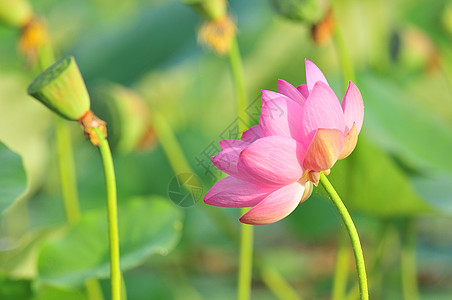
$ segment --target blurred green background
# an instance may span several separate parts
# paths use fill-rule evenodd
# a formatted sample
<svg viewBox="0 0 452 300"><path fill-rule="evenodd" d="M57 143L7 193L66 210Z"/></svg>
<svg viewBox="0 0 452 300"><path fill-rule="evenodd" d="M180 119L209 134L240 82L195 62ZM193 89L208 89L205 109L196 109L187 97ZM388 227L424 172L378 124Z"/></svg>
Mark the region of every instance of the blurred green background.
<svg viewBox="0 0 452 300"><path fill-rule="evenodd" d="M69 54L75 57L91 94L93 111L107 122L117 175L122 261L128 299L235 299L238 256L239 210L204 206L200 196L193 205L175 205L169 198L176 175L193 170L201 180L204 194L221 175L210 163L210 158L219 148L218 141L234 137L236 118L234 87L227 57L219 55L197 43L197 32L203 21L191 8L179 1L109 0L36 0L31 2L36 15L45 18L58 58ZM452 1L365 1L347 0L334 3L334 15L356 72L356 83L364 98L365 117L357 148L349 158L336 164L329 177L348 207L360 233L368 269L372 299L412 299L403 293L403 272L411 272L419 286L419 299L452 299L452 105ZM99 277L105 299L109 299L108 262L108 243L106 239L104 179L98 153L86 140L75 122L71 124L82 218L76 225L67 225L58 177L52 113L26 94L26 87L37 74L18 50L20 31L0 25L0 299L87 299L84 281ZM229 1L229 13L237 24L237 37L243 60L250 115L260 110L260 89L276 90L278 77L296 86L305 82L304 59L308 58L319 66L340 99L346 91L336 39L331 37L319 45L313 39L312 28L326 12L328 4L323 1L318 9L316 0L285 1L286 7L275 5L275 1ZM330 299L338 241L342 225L338 214L319 186L312 196L285 219L275 224L256 227L252 299L284 299L270 288L274 272L283 277L302 299ZM162 143L172 142L172 131L191 167L170 163L175 147L162 148ZM298 2L303 5L301 21L287 18L282 12L295 12L291 5ZM414 248L418 272L404 269ZM356 281L353 261L350 256L348 288L352 289Z"/></svg>

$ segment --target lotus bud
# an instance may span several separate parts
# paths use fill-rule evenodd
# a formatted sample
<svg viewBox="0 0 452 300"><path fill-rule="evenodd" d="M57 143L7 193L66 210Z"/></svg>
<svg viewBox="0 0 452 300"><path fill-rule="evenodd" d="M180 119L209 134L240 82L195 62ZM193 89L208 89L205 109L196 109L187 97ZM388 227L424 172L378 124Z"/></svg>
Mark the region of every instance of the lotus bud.
<svg viewBox="0 0 452 300"><path fill-rule="evenodd" d="M0 22L9 26L14 27L20 28L26 25L32 17L33 13L30 5L28 1L24 0L0 0Z"/></svg>
<svg viewBox="0 0 452 300"><path fill-rule="evenodd" d="M62 59L58 61L36 77L27 90L28 94L34 97L53 111L63 117L69 120L80 120L90 111L90 99L83 79L74 58L71 56Z"/></svg>
<svg viewBox="0 0 452 300"><path fill-rule="evenodd" d="M136 93L119 85L107 83L97 87L93 95L93 106L100 116L110 124L109 130L110 142L113 148L118 152L124 154L137 149L147 148L152 145L155 139L155 135L151 125L151 118L148 106L142 97Z"/></svg>
<svg viewBox="0 0 452 300"><path fill-rule="evenodd" d="M306 23L313 24L318 23L322 19L324 15L326 10L323 6L319 0L272 0L273 6L277 13L289 19Z"/></svg>

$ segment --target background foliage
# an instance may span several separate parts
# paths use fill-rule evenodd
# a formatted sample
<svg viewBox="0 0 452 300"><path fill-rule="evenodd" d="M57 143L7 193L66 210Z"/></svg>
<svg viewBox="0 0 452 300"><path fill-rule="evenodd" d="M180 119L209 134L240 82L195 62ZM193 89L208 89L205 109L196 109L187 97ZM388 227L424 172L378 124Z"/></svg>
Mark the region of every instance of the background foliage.
<svg viewBox="0 0 452 300"><path fill-rule="evenodd" d="M202 201L183 209L168 199L169 184L180 171L172 166L162 146L167 134L155 139L155 128L151 129L146 146L139 149L121 141L136 142L130 135L137 127L137 104L124 104L106 95L101 88L115 83L135 91L135 96L143 100L151 128L161 120L174 131L191 167L202 181L204 192L221 176L210 164L210 157L236 121L234 91L227 58L219 56L197 44L196 31L202 22L191 9L179 1L123 0L72 1L36 0L32 4L37 14L45 18L58 56L74 54L92 96L94 113L107 120L111 144L116 145L115 162L119 192L122 266L129 299L234 299L237 252L238 210L205 207ZM335 3L336 21L341 28L356 71L356 82L362 93L365 105L365 120L358 146L349 159L337 163L329 177L346 202L357 224L372 277L380 285L370 292L374 299L402 299L400 276L400 235L407 220L415 223L420 299L450 299L452 292L452 239L451 226L452 202L450 190L452 183L452 3L448 1L362 1L348 0ZM104 182L98 154L83 137L76 123L71 124L82 216L77 224L67 225L59 184L53 132L53 116L40 104L26 95L26 87L36 74L17 50L19 31L1 26L0 34L0 299L87 299L82 282L91 278L99 278L104 295L108 298L108 258L105 230ZM260 89L276 90L277 79L282 78L296 85L304 83L304 57L314 61L323 71L338 95L344 95L343 79L336 45L331 39L321 45L313 42L310 24L286 19L275 10L270 1L230 1L230 13L237 22L239 44L243 56L250 111L259 110ZM253 286L253 299L278 299L265 284L265 268L278 271L304 299L327 299L330 295L340 219L321 188L316 188L313 196L287 218L275 224L256 228L256 261ZM374 267L372 263L383 236L382 257Z"/></svg>

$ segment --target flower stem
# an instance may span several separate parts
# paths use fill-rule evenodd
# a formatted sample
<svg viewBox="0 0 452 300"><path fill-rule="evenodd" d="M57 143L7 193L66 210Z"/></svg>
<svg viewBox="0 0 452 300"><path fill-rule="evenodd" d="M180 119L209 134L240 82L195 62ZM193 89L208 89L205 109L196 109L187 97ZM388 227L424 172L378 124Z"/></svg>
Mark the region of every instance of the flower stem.
<svg viewBox="0 0 452 300"><path fill-rule="evenodd" d="M62 188L63 200L66 214L69 224L74 224L80 219L80 207L78 199L78 194L75 173L75 167L73 157L72 145L68 126L63 119L57 116L54 118L55 122L55 128L57 148L58 155L57 153L59 171Z"/></svg>
<svg viewBox="0 0 452 300"><path fill-rule="evenodd" d="M261 267L259 268L261 277L264 283L265 283L278 299L289 300L301 300L301 297L297 293L284 278L276 269L261 262Z"/></svg>
<svg viewBox="0 0 452 300"><path fill-rule="evenodd" d="M334 274L333 283L332 300L340 300L344 299L345 291L346 293L347 282L349 270L349 251L347 241L347 234L345 230L341 228L340 232L338 249L336 259L335 273Z"/></svg>
<svg viewBox="0 0 452 300"><path fill-rule="evenodd" d="M253 227L246 224L241 224L240 253L240 261L238 279L238 300L246 300L250 299L251 289L252 270L253 248ZM239 133L243 132L247 129L248 123L248 116L246 112L247 106L247 98L244 80L242 61L236 37L234 37L231 43L229 51L229 61L234 82L236 94L238 122L238 129ZM247 212L248 208L242 208L241 213L243 214Z"/></svg>
<svg viewBox="0 0 452 300"><path fill-rule="evenodd" d="M350 237L355 258L355 261L358 275L360 291L360 300L369 300L368 291L367 280L367 276L365 268L365 264L362 250L361 245L357 231L352 219L347 209L343 203L339 196L325 175L321 171L320 177L320 181L329 195L333 203L336 207L342 219Z"/></svg>
<svg viewBox="0 0 452 300"><path fill-rule="evenodd" d="M417 281L415 245L415 230L414 223L412 219L408 219L403 221L404 223L401 232L402 247L401 252L401 265L402 287L403 291L404 299L416 300L419 299L418 286Z"/></svg>
<svg viewBox="0 0 452 300"><path fill-rule="evenodd" d="M93 128L99 141L99 149L103 164L106 187L108 220L110 248L110 266L111 288L112 300L121 300L121 278L120 265L119 242L118 217L117 208L117 197L115 176L112 156L108 142L99 128Z"/></svg>
<svg viewBox="0 0 452 300"><path fill-rule="evenodd" d="M230 65L236 93L237 109L237 114L239 119L238 128L240 133L246 130L248 125L248 116L246 112L247 106L247 98L245 86L244 82L244 78L242 62L240 51L235 36L231 42L229 53L229 61Z"/></svg>

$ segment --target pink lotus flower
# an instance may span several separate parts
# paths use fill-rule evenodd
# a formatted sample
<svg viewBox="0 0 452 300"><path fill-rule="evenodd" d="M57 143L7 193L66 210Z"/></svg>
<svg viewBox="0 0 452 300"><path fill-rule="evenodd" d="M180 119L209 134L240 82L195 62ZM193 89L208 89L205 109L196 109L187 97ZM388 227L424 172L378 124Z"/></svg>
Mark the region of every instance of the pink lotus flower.
<svg viewBox="0 0 452 300"><path fill-rule="evenodd" d="M330 169L338 159L342 159L348 156L356 146L357 138L362 126L364 110L362 98L358 88L350 81L341 105L320 69L313 63L306 59L306 84L295 87L283 80L278 81L278 93L266 90L262 91L262 108L259 124L243 133L241 140L224 140L219 143L222 149L212 160L215 166L229 175L218 182L209 190L204 199L207 204L224 207L253 207L240 218L241 222L255 225L272 223L280 220L290 214L297 206L311 195L314 183L317 186L321 170L328 174Z"/></svg>

